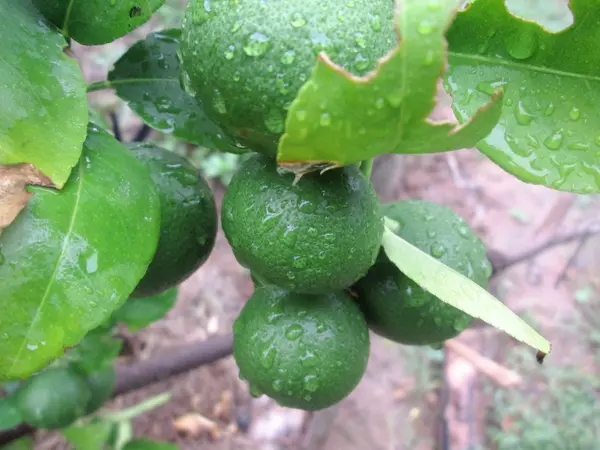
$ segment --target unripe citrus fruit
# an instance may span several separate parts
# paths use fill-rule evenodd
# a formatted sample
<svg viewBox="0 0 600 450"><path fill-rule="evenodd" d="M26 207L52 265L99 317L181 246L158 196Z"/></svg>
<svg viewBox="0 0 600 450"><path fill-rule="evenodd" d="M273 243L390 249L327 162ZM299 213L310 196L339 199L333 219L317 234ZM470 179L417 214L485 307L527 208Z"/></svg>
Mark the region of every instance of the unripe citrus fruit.
<svg viewBox="0 0 600 450"><path fill-rule="evenodd" d="M238 261L261 279L296 292L315 294L341 290L349 286L365 274L374 262L380 247L383 225L379 202L372 187L355 166L348 166L321 174L316 173L305 175L294 186L292 174L280 175L275 164L269 157L257 154L247 160L233 177L223 200L222 215L222 227Z"/></svg>
<svg viewBox="0 0 600 450"><path fill-rule="evenodd" d="M240 370L240 376L249 382L253 395L266 394L283 406L308 410L314 410L328 407L345 398L359 382L364 373L369 355L369 337L367 325L358 307L344 291L315 296L293 293L275 286L265 286L257 288L242 310L234 325L234 356Z"/></svg>
<svg viewBox="0 0 600 450"><path fill-rule="evenodd" d="M323 51L337 64L357 75L362 75L375 68L377 59L387 54L398 40L393 30L394 1L389 0L283 0L273 1L255 0L217 1L190 0L183 23L180 55L188 87L203 103L209 115L239 140L257 151L275 154L278 141L283 131L287 109L314 68L317 54Z"/></svg>
<svg viewBox="0 0 600 450"><path fill-rule="evenodd" d="M137 158L149 171L152 178L158 189L161 213L160 236L157 250L147 272L134 291L133 297L149 297L173 288L185 279L206 261L214 245L217 229L217 214L214 199L209 186L194 167L183 157L149 143L130 145L130 149Z"/></svg>
<svg viewBox="0 0 600 450"><path fill-rule="evenodd" d="M456 336L470 325L471 317L427 292L404 274L390 261L382 250L375 265L368 272L353 288L371 329L382 336L399 343L419 345L436 344ZM383 205L384 214L400 224L399 236L485 288L491 272L491 265L487 259L485 246L461 217L448 207L430 201L410 200Z"/></svg>

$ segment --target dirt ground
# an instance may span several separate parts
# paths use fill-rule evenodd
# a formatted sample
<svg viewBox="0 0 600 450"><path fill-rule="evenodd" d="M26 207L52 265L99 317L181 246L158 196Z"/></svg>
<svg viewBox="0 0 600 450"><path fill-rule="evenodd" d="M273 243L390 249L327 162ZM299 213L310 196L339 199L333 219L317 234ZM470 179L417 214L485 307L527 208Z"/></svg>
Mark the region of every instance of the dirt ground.
<svg viewBox="0 0 600 450"><path fill-rule="evenodd" d="M509 383L503 371L485 375L473 361L447 349L445 354L431 350L402 348L373 335L371 355L366 375L354 392L337 407L314 415L282 408L265 398L251 399L244 383L239 381L235 364L230 357L183 375L124 396L113 403L115 408L133 404L165 391L171 392L172 398L167 404L135 419L134 435L176 442L184 449L222 450L227 449L270 450L299 448L333 450L343 449L396 450L491 448L486 440L488 423L485 418L491 402L483 386L491 381L497 386ZM393 164L380 164L374 174L382 199L419 198L433 200L452 207L466 219L490 248L511 258L559 236L583 229L600 220L600 199L596 196L580 197L522 183L496 166L473 149L440 155L392 158ZM582 247L579 240L556 246L501 273L491 287L495 294L527 320L532 317L553 343L553 353L539 370L545 370L548 366L586 358L585 348L573 346L573 338L560 325L576 306L576 293L582 282L599 284L600 238L590 238ZM147 358L160 349L230 331L233 320L252 291L252 285L247 272L238 265L221 233L209 261L182 285L177 303L166 318L141 332L139 339L143 346L137 358ZM463 333L458 340L490 360L504 364L507 348L519 345L496 330L478 327ZM84 71L89 82L102 79L107 66L132 41L145 35L155 24L151 24L133 36L106 47L90 50L74 49L84 62ZM128 110L119 105L118 110L127 134L137 124ZM113 96L95 92L93 98L97 105L111 108L116 104ZM41 447L57 449L60 445L56 439L40 443ZM215 181L213 187L218 200L223 196L224 187ZM217 428L190 426L206 423L205 418L215 422ZM517 372L518 367L500 366ZM450 114L446 106L439 114Z"/></svg>

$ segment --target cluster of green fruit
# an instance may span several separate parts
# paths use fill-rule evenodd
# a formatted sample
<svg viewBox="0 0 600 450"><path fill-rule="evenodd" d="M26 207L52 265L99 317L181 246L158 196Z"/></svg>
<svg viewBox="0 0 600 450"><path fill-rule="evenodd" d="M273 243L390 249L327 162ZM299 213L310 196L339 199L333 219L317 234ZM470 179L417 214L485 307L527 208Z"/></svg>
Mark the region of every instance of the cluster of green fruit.
<svg viewBox="0 0 600 450"><path fill-rule="evenodd" d="M381 248L384 215L398 222L400 236L485 287L491 270L483 245L460 217L448 208L426 201L407 201L381 206L371 184L356 165L303 176L298 182L292 174L280 172L274 159L284 127L286 111L314 66L317 52L324 50L335 63L359 75L366 73L396 42L393 26L393 3L388 0L318 1L279 1L245 0L208 2L191 0L184 20L180 54L186 88L201 101L210 117L240 142L257 153L245 162L231 180L222 204L222 227L239 263L250 270L257 287L234 324L234 355L242 378L248 380L253 395L267 394L283 406L312 410L328 407L349 395L364 374L369 354L369 329L396 342L420 345L437 344L460 333L470 324L470 317L426 292L396 268Z"/></svg>

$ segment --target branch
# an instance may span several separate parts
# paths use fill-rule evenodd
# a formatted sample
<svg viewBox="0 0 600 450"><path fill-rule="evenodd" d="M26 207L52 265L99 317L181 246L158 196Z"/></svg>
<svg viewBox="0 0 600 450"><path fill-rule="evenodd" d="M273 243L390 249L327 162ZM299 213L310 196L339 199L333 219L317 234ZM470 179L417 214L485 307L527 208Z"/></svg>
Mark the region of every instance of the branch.
<svg viewBox="0 0 600 450"><path fill-rule="evenodd" d="M120 364L116 366L116 382L112 398L192 370L230 355L232 351L233 338L231 334L221 336L217 336L164 350L150 359L131 364ZM0 432L0 446L4 445L34 432L35 429L26 424L21 424L13 428Z"/></svg>

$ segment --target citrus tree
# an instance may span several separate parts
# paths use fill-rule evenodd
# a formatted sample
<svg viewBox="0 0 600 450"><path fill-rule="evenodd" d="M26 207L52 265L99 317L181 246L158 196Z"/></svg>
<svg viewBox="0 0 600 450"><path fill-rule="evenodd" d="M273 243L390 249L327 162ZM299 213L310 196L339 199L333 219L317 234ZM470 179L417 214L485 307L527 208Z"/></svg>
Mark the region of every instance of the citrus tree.
<svg viewBox="0 0 600 450"><path fill-rule="evenodd" d="M361 380L369 355L369 330L403 345L439 345L467 328L475 316L534 348L541 363L551 344L485 290L492 270L481 241L458 214L439 204L416 199L381 205L369 180L373 161L379 154L425 154L474 147L523 182L581 194L600 193L599 57L593 50L600 27L600 5L590 0L572 0L573 24L558 32L513 14L501 0L475 0L462 9L460 0L189 0L182 28L159 31L132 45L114 65L105 81L86 85L69 49L70 41L90 46L111 42L147 21L164 1L4 0L0 5L0 99L0 376L8 394L0 399L0 430L23 422L34 428L59 429L76 448L171 449L170 444L131 439L129 419L152 405L110 414L98 411L115 390L114 360L121 350L113 328L122 322L135 331L162 317L175 301L177 285L205 262L213 247L217 230L217 210L209 187L187 159L148 143L122 144L90 110L85 93L112 88L149 127L215 151L248 155L228 186L222 206L221 226L239 262L250 271L256 288L233 326L233 355L254 396L266 394L284 406L312 410L328 407L345 398ZM439 78L451 96L458 123L431 121Z"/></svg>

